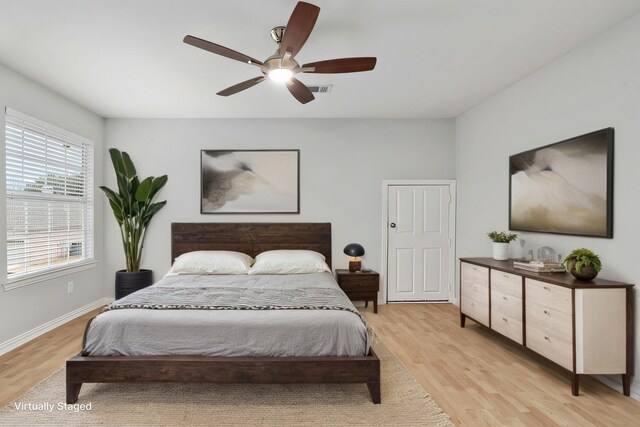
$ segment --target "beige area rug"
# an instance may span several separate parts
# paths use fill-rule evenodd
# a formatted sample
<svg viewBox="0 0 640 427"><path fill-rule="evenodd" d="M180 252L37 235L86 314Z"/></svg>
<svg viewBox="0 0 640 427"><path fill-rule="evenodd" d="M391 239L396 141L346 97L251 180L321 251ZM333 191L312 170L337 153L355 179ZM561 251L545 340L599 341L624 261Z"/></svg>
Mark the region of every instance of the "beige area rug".
<svg viewBox="0 0 640 427"><path fill-rule="evenodd" d="M65 400L65 370L61 369L0 411L0 425L110 425L164 425L183 426L206 425L370 425L389 425L452 426L449 418L413 378L401 362L381 343L377 342L374 347L381 360L382 391L382 403L376 406L372 403L365 384L249 385L191 384L187 383L143 384L83 384L78 404L91 404L91 409L79 411L60 409ZM52 411L19 409L15 406L19 403L53 407Z"/></svg>

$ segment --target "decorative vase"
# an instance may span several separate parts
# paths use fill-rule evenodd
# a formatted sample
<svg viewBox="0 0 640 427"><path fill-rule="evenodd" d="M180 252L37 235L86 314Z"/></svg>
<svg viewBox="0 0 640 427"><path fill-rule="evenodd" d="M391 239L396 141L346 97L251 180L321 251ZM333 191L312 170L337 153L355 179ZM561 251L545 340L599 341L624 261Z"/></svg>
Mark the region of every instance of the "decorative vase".
<svg viewBox="0 0 640 427"><path fill-rule="evenodd" d="M153 283L152 278L152 271L150 270L141 269L139 272L128 272L125 270L120 270L116 272L115 285L115 299L120 299L136 291L151 285Z"/></svg>
<svg viewBox="0 0 640 427"><path fill-rule="evenodd" d="M509 243L505 243L493 242L493 259L498 260L507 260L509 257Z"/></svg>
<svg viewBox="0 0 640 427"><path fill-rule="evenodd" d="M598 271L591 265L582 265L582 266L579 272L575 268L576 261L568 261L566 267L567 271L569 271L576 279L582 280L589 281L593 279L598 275Z"/></svg>

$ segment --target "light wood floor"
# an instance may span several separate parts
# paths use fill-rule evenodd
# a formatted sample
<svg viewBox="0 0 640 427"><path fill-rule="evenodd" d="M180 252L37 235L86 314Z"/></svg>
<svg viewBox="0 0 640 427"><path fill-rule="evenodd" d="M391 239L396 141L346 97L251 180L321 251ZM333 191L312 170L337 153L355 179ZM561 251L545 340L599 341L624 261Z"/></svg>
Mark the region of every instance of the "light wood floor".
<svg viewBox="0 0 640 427"><path fill-rule="evenodd" d="M373 314L370 308L362 311L380 338L402 361L423 387L450 416L456 425L470 426L493 425L526 426L591 426L640 426L640 402L616 391L589 377L581 377L580 397L571 396L569 374L551 366L541 358L523 350L517 345L468 319L465 328L460 328L458 308L451 304L387 304L379 307L378 314Z"/></svg>
<svg viewBox="0 0 640 427"><path fill-rule="evenodd" d="M0 407L6 406L35 385L61 368L66 360L80 351L85 326L89 319L96 316L102 309L100 308L63 325L10 352L0 356Z"/></svg>
<svg viewBox="0 0 640 427"><path fill-rule="evenodd" d="M362 310L380 338L402 361L425 389L451 417L456 425L472 426L489 425L530 426L542 425L583 426L629 426L640 425L640 402L625 396L588 377L581 381L581 394L578 398L571 395L568 375L546 364L540 359L522 350L515 345L469 320L465 329L459 328L457 307L449 304L392 304L379 307L379 314L373 314L371 307ZM0 357L0 407L10 403L33 386L63 366L65 360L80 350L85 323L101 310L97 310L68 323L7 354Z"/></svg>

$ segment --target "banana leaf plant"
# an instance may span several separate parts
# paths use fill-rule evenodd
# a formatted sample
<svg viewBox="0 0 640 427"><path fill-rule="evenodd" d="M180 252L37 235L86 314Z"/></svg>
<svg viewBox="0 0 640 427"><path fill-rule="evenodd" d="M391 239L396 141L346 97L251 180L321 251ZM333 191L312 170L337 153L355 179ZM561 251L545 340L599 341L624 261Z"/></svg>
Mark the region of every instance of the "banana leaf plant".
<svg viewBox="0 0 640 427"><path fill-rule="evenodd" d="M158 177L148 177L140 181L133 163L129 155L125 152L121 152L113 147L109 152L116 175L118 188L117 192L105 186L99 186L106 195L120 229L125 256L127 272L140 272L140 263L147 230L152 217L165 205L167 201L153 202L154 198L166 183L168 179L166 175Z"/></svg>

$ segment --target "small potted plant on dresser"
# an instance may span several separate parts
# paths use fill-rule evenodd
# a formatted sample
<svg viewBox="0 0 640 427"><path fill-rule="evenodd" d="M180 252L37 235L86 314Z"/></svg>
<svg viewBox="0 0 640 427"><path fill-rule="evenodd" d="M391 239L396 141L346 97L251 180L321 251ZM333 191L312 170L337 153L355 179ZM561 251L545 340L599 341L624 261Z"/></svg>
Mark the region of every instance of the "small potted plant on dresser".
<svg viewBox="0 0 640 427"><path fill-rule="evenodd" d="M517 239L517 234L506 232L500 231L492 231L487 234L493 243L493 259L498 260L507 260L509 257L509 243Z"/></svg>
<svg viewBox="0 0 640 427"><path fill-rule="evenodd" d="M572 275L578 279L587 281L594 279L602 268L601 260L597 254L585 248L580 248L574 250L565 257L564 262L567 271L569 271Z"/></svg>
<svg viewBox="0 0 640 427"><path fill-rule="evenodd" d="M116 175L118 188L117 192L103 186L99 187L107 196L115 218L119 226L125 257L126 269L116 272L116 300L152 284L152 270L139 269L147 230L152 217L165 205L167 201L153 202L156 195L166 183L168 179L166 175L158 177L148 177L140 181L130 156L112 147L109 151Z"/></svg>

